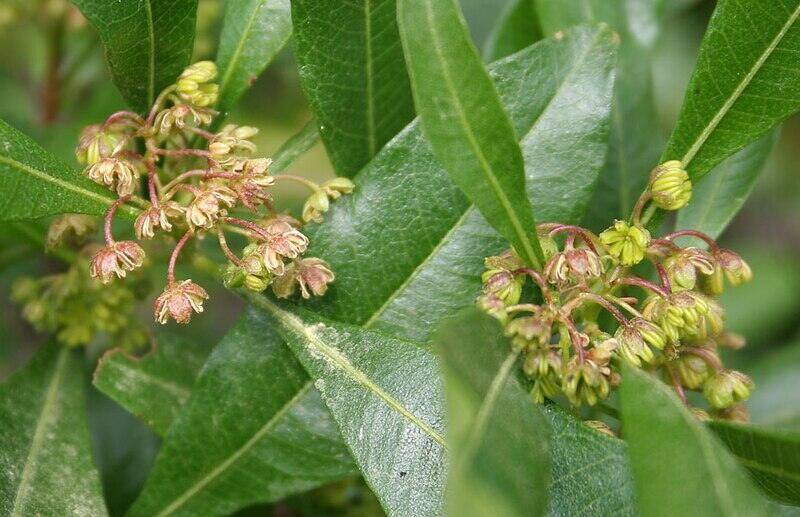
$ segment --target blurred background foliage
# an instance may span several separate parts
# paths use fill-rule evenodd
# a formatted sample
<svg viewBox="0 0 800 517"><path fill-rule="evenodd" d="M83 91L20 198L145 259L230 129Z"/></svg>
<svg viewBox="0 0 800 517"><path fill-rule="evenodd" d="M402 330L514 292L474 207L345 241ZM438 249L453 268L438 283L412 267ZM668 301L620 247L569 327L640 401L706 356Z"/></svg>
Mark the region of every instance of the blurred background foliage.
<svg viewBox="0 0 800 517"><path fill-rule="evenodd" d="M730 329L746 336L749 345L726 360L753 375L758 386L752 400L754 420L800 427L800 410L785 412L786 407L800 407L800 396L785 389L800 378L800 218L800 117L796 116L784 123L779 142L749 201L722 238L723 245L737 249L751 264L756 281L724 294ZM73 152L81 128L125 106L110 79L97 36L67 0L0 0L0 117L40 142L45 148L77 167ZM95 450L112 512L119 513L134 497L158 448L158 439L141 423L97 391L86 381L91 392L89 408ZM0 231L0 380L28 359L42 339L19 317L19 309L9 301L10 283L22 275L58 271L61 265L43 255L38 240L46 221L8 225ZM714 7L714 0L667 0L667 21L651 64L661 131L667 135L677 117L705 27ZM256 140L260 154L268 156L310 119L310 111L301 89L290 45L255 83L228 120L261 128ZM240 515L379 515L381 510L362 483L354 480L273 506L244 510ZM218 287L204 314L181 331L200 347L211 347L224 334L241 306L237 298ZM200 0L195 60L214 58L220 28L222 0ZM477 45L481 46L508 0L460 0ZM315 178L332 177L332 168L320 143L291 166L294 171ZM298 210L304 192L289 187L278 196L285 208ZM114 343L99 343L87 352L87 380L99 353ZM142 321L151 321L149 304L142 304ZM124 432L127 440L114 439Z"/></svg>

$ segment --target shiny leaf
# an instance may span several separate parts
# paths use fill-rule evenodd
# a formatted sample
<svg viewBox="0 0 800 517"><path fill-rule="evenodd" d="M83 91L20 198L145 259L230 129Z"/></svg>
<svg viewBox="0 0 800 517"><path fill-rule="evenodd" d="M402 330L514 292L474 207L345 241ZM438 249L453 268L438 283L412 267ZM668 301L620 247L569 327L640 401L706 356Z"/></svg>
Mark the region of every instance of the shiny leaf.
<svg viewBox="0 0 800 517"><path fill-rule="evenodd" d="M276 335L263 314L248 310L214 350L200 373L188 404L170 427L145 488L129 513L133 516L174 515L226 515L253 503L279 500L289 494L307 490L354 473L350 459L311 382L291 352Z"/></svg>
<svg viewBox="0 0 800 517"><path fill-rule="evenodd" d="M93 463L86 417L86 406L81 362L76 352L51 343L41 349L30 363L0 386L0 442L2 449L0 456L0 514L16 517L38 515L106 515L98 473Z"/></svg>
<svg viewBox="0 0 800 517"><path fill-rule="evenodd" d="M768 515L767 502L755 487L747 474L712 433L702 425L665 384L639 369L625 367L622 373L623 379L620 393L623 427L630 455L639 510L642 515Z"/></svg>
<svg viewBox="0 0 800 517"><path fill-rule="evenodd" d="M718 3L702 44L696 68L688 88L680 115L663 158L682 160L694 181L701 178L718 163L760 137L800 108L800 63L796 56L800 50L800 0L723 0Z"/></svg>
<svg viewBox="0 0 800 517"><path fill-rule="evenodd" d="M543 38L542 32L533 0L511 0L501 14L499 19L495 24L485 43L483 53L486 61L491 62L515 53L529 46Z"/></svg>
<svg viewBox="0 0 800 517"><path fill-rule="evenodd" d="M523 159L512 124L503 108L495 87L472 43L457 3L453 0L400 0L398 4L398 18L403 45L422 128L438 161L445 167L453 180L479 209L490 224L512 243L525 262L540 269L543 257L536 233L531 203L525 195L525 176Z"/></svg>
<svg viewBox="0 0 800 517"><path fill-rule="evenodd" d="M219 68L219 98L216 109L225 114L235 105L243 94L284 46L290 38L292 30L289 0L247 0L238 2L225 2L224 19L216 61Z"/></svg>
<svg viewBox="0 0 800 517"><path fill-rule="evenodd" d="M115 2L104 0L72 0L98 32L103 43L106 58L114 82L130 106L136 111L143 112L147 111L161 90L173 83L181 72L189 63L192 56L195 34L197 0L128 0Z"/></svg>
<svg viewBox="0 0 800 517"><path fill-rule="evenodd" d="M711 428L744 467L746 467L759 486L770 496L779 501L796 506L800 505L800 434L748 425L717 421L709 424Z"/></svg>
<svg viewBox="0 0 800 517"><path fill-rule="evenodd" d="M441 360L447 398L447 440L451 449L446 501L447 514L455 516L528 516L543 515L548 506L547 488L550 480L550 431L548 422L517 381L516 376L519 366L519 351L512 352L499 324L494 320L474 309L469 309L442 323L434 338L434 343Z"/></svg>
<svg viewBox="0 0 800 517"><path fill-rule="evenodd" d="M319 130L335 169L340 175L353 176L400 130L413 118L414 110L408 78L403 59L396 19L395 0L358 0L347 2L335 0L293 0L292 5L296 53L302 83L318 123Z"/></svg>

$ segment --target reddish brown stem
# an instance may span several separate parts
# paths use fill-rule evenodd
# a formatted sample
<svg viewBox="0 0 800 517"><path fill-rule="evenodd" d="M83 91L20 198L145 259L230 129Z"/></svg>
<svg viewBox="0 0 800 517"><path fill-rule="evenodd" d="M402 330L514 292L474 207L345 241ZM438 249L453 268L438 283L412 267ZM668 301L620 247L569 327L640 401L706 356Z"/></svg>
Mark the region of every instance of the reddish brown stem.
<svg viewBox="0 0 800 517"><path fill-rule="evenodd" d="M585 360L585 351L581 343L580 334L577 329L573 321L567 317L562 317L558 319L568 328L570 336L570 340L578 358L581 363Z"/></svg>
<svg viewBox="0 0 800 517"><path fill-rule="evenodd" d="M156 187L156 167L155 162L151 154L146 161L148 172L148 190L150 201L154 208L159 208L159 199Z"/></svg>
<svg viewBox="0 0 800 517"><path fill-rule="evenodd" d="M178 242L171 255L168 266L167 276L168 286L172 287L175 283L175 276L174 271L178 257L182 249L191 237L193 234L192 230L188 230Z"/></svg>
<svg viewBox="0 0 800 517"><path fill-rule="evenodd" d="M102 127L106 128L118 122L123 120L128 119L132 121L139 126L144 126L145 120L137 114L133 112L129 111L118 111L109 116L104 123Z"/></svg>
<svg viewBox="0 0 800 517"><path fill-rule="evenodd" d="M113 218L116 212L121 205L128 201L131 197L130 194L119 198L111 205L105 217L104 224L104 235L105 241L108 246L113 246L115 242L112 235L112 226Z"/></svg>
<svg viewBox="0 0 800 517"><path fill-rule="evenodd" d="M674 388L679 397L686 406L688 406L688 401L682 384L681 383L679 378L673 368L669 366L666 367L668 371Z"/></svg>
<svg viewBox="0 0 800 517"><path fill-rule="evenodd" d="M249 221L242 219L230 217L226 217L221 219L222 222L236 225L247 229L255 233L259 236L264 239L268 239L271 237L265 229L258 225Z"/></svg>
<svg viewBox="0 0 800 517"><path fill-rule="evenodd" d="M673 239L684 236L690 236L695 237L707 243L711 249L715 252L719 250L720 248L716 241L709 236L701 232L693 230L680 230L669 234L664 236L663 238L670 241Z"/></svg>
<svg viewBox="0 0 800 517"><path fill-rule="evenodd" d="M686 353L699 357L705 361L710 367L716 371L723 370L723 365L719 358L712 352L706 349L697 347L687 347L682 350Z"/></svg>
<svg viewBox="0 0 800 517"><path fill-rule="evenodd" d="M582 241L593 251L597 254L597 250L594 243L597 238L596 236L587 230L578 226L570 225L557 224L549 231L549 235L552 236L565 231L569 231L573 239L575 235L580 236Z"/></svg>
<svg viewBox="0 0 800 517"><path fill-rule="evenodd" d="M656 293L665 298L671 294L664 289L644 279L636 277L623 277L625 278L618 279L615 283L623 285L627 285L636 286Z"/></svg>
<svg viewBox="0 0 800 517"><path fill-rule="evenodd" d="M242 262L231 250L228 245L222 228L218 228L217 231L218 240L221 248L223 252L230 261L236 265L242 267Z"/></svg>
<svg viewBox="0 0 800 517"><path fill-rule="evenodd" d="M202 137L209 141L215 138L216 135L212 133L201 128L193 127L188 127L189 131Z"/></svg>
<svg viewBox="0 0 800 517"><path fill-rule="evenodd" d="M544 297L548 304L553 304L552 296L546 282L540 273L530 268L521 268L514 271L513 270L513 274L526 274L531 277L538 286L542 292Z"/></svg>
<svg viewBox="0 0 800 517"><path fill-rule="evenodd" d="M660 261L651 259L659 275L660 280L663 287L667 292L672 292L669 278L667 273L663 265Z"/></svg>
<svg viewBox="0 0 800 517"><path fill-rule="evenodd" d="M641 214L645 204L651 199L651 195L648 190L647 192L643 193L637 201L633 209L632 216L632 220L633 224L637 226L641 225Z"/></svg>

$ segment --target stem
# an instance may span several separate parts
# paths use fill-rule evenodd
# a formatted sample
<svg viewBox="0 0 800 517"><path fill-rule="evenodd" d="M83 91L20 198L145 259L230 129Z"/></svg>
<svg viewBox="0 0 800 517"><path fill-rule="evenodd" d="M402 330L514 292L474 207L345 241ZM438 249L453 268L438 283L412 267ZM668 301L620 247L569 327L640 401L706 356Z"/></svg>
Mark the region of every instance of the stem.
<svg viewBox="0 0 800 517"><path fill-rule="evenodd" d="M705 361L710 367L716 371L719 371L723 369L723 366L721 361L717 356L707 349L695 347L686 347L683 352L699 357Z"/></svg>
<svg viewBox="0 0 800 517"><path fill-rule="evenodd" d="M166 149L156 148L152 150L157 154L165 156L196 156L211 160L209 151L200 149Z"/></svg>
<svg viewBox="0 0 800 517"><path fill-rule="evenodd" d="M622 307L635 317L642 318L643 316L640 312L631 305L626 299L617 297L609 294L610 295L605 295L605 298L614 303Z"/></svg>
<svg viewBox="0 0 800 517"><path fill-rule="evenodd" d="M167 276L168 286L171 287L175 284L175 277L174 272L177 260L181 250L192 236L193 234L192 230L188 230L178 242L171 255L168 266Z"/></svg>
<svg viewBox="0 0 800 517"><path fill-rule="evenodd" d="M616 281L615 283L625 285L637 286L644 289L649 290L653 292L658 294L664 298L668 297L670 293L664 289L644 279L636 277L625 277Z"/></svg>
<svg viewBox="0 0 800 517"><path fill-rule="evenodd" d="M709 236L701 232L693 230L681 230L666 235L662 238L669 241L673 239L684 236L690 236L695 237L707 243L712 251L716 252L720 250L720 248L716 241Z"/></svg>
<svg viewBox="0 0 800 517"><path fill-rule="evenodd" d="M540 273L530 268L521 268L514 271L513 270L513 274L526 274L530 276L535 282L539 287L542 292L544 297L548 304L552 305L553 301L552 296L546 282Z"/></svg>
<svg viewBox="0 0 800 517"><path fill-rule="evenodd" d="M567 317L560 317L559 319L567 328L570 335L570 340L573 347L581 363L585 360L585 351L583 347L580 342L580 336L573 321Z"/></svg>
<svg viewBox="0 0 800 517"><path fill-rule="evenodd" d="M686 406L688 406L688 401L683 387L681 383L679 378L674 370L671 366L667 366L668 371L674 388L679 397Z"/></svg>
<svg viewBox="0 0 800 517"><path fill-rule="evenodd" d="M242 219L230 217L221 218L221 222L237 225L243 227L252 231L264 239L268 239L271 237L265 229L258 225L249 221Z"/></svg>
<svg viewBox="0 0 800 517"><path fill-rule="evenodd" d="M166 88L159 94L154 103L150 111L146 120L146 125L151 126L166 97L177 87L173 85Z"/></svg>
<svg viewBox="0 0 800 517"><path fill-rule="evenodd" d="M191 132L204 138L209 141L215 138L216 135L212 133L201 128L193 127L190 126L186 128Z"/></svg>
<svg viewBox="0 0 800 517"><path fill-rule="evenodd" d="M103 125L104 128L107 128L111 125L127 118L131 120L138 125L141 126L145 124L145 120L137 114L133 112L129 111L118 111L109 116L106 120Z"/></svg>
<svg viewBox="0 0 800 517"><path fill-rule="evenodd" d="M207 175L209 171L206 169L193 169L180 174L173 179L164 186L163 189L165 192L169 192L172 188L186 179L190 177L201 176Z"/></svg>
<svg viewBox="0 0 800 517"><path fill-rule="evenodd" d="M146 165L148 170L148 191L151 204L155 208L159 208L159 198L156 187L156 167L154 159L151 154L146 161Z"/></svg>
<svg viewBox="0 0 800 517"><path fill-rule="evenodd" d="M648 225L651 220L655 214L657 210L657 206L654 204L648 207L641 219L641 225L644 226Z"/></svg>
<svg viewBox="0 0 800 517"><path fill-rule="evenodd" d="M293 181L304 185L310 189L314 191L319 190L320 188L319 184L305 178L299 176L286 174L272 176L276 181L285 180Z"/></svg>
<svg viewBox="0 0 800 517"><path fill-rule="evenodd" d="M217 227L217 234L220 246L223 252L230 261L236 265L241 267L242 263L240 259L232 252L228 245L222 228Z"/></svg>
<svg viewBox="0 0 800 517"><path fill-rule="evenodd" d="M112 222L115 214L119 207L130 199L130 194L119 198L111 205L105 217L104 224L104 235L105 241L108 246L113 246L115 242L112 235Z"/></svg>
<svg viewBox="0 0 800 517"><path fill-rule="evenodd" d="M627 318L607 299L595 293L585 291L580 293L574 298L567 303L561 308L569 314L581 305L581 302L588 299L593 301L605 309L615 317L621 324L627 324Z"/></svg>
<svg viewBox="0 0 800 517"><path fill-rule="evenodd" d="M660 261L651 259L654 265L658 272L661 283L665 290L672 292L669 278L667 273L663 265Z"/></svg>
<svg viewBox="0 0 800 517"><path fill-rule="evenodd" d="M577 226L571 225L555 224L549 232L549 236L553 236L561 232L568 231L572 235L576 235L580 236L584 243L597 254L597 248L595 247L595 243L599 242L599 238L591 232L583 228ZM545 228L549 227L553 224L551 223L543 225L538 225Z"/></svg>
<svg viewBox="0 0 800 517"><path fill-rule="evenodd" d="M641 225L641 214L643 209L645 205L651 198L651 194L648 190L641 195L637 201L633 209L632 216L632 221L634 225L639 226Z"/></svg>

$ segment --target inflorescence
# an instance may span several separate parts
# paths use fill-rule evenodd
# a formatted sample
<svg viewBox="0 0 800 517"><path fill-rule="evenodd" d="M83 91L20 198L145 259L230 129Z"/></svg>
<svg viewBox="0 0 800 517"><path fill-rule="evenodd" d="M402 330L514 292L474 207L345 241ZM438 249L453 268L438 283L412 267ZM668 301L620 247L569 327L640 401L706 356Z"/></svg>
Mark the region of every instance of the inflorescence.
<svg viewBox="0 0 800 517"><path fill-rule="evenodd" d="M298 290L304 298L324 294L335 277L329 265L320 259L304 256L310 240L301 231L303 224L292 216L275 212L270 188L284 180L305 185L311 192L302 210L302 223L321 222L330 202L352 191L353 183L345 178L335 178L320 185L300 176L270 173L271 159L252 157L257 147L251 140L259 130L246 126L227 125L215 133L204 129L212 124L217 113L211 107L217 102L216 65L210 61L194 63L182 73L175 83L161 92L146 117L127 111L113 113L104 123L89 126L82 132L75 156L86 166L84 175L118 195L106 214L103 227L105 246L92 252L88 273L104 285L142 267L147 256L141 242L163 234L175 235L176 243L169 260L165 290L154 302L155 319L163 324L171 318L180 323L188 323L194 312L202 312L208 292L190 280L176 280L175 269L180 252L193 238L213 234L228 261L223 274L225 285L260 292L271 286L278 297L288 297ZM50 246L59 246L67 239L92 233L94 221L86 216L70 215L56 219L50 231ZM142 210L134 222L135 240L116 240L112 234L112 224L119 208L127 203ZM27 285L16 298L25 303L46 304L35 294L45 292L46 287ZM249 241L240 257L227 244L226 231L245 235ZM136 196L140 191L147 192L147 200Z"/></svg>
<svg viewBox="0 0 800 517"><path fill-rule="evenodd" d="M754 384L741 372L724 368L718 352L720 347L740 348L744 343L741 337L724 331L724 309L717 297L724 291L724 278L735 287L752 278L751 269L737 253L720 247L712 238L697 231L681 230L653 239L642 220L642 212L652 214L655 209L678 210L688 203L693 187L680 162L672 160L653 169L647 191L638 200L630 222L619 220L599 235L579 226L551 223L536 226L547 264L541 272L527 267L513 250L487 258L479 306L502 322L514 348L524 353L523 371L533 382L531 396L538 402L563 396L575 407L593 406L606 398L620 380L621 360L632 366L658 372L687 404L687 391L701 391L716 418L748 419L742 402L748 398ZM643 269L645 263L651 263L659 280L657 284L635 274L631 268ZM683 247L675 241L683 236L701 240L708 247ZM642 294L642 299L632 296L631 288ZM535 289L524 289L530 281Z"/></svg>

